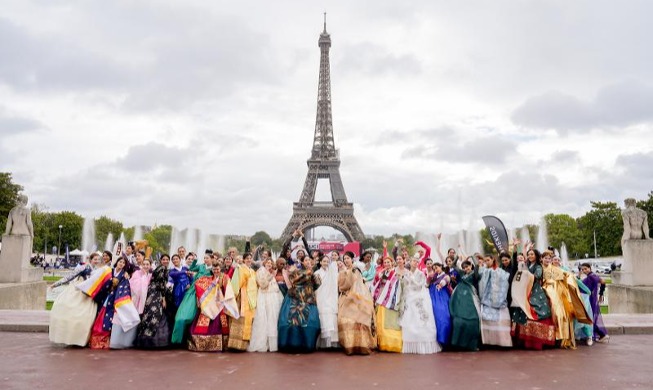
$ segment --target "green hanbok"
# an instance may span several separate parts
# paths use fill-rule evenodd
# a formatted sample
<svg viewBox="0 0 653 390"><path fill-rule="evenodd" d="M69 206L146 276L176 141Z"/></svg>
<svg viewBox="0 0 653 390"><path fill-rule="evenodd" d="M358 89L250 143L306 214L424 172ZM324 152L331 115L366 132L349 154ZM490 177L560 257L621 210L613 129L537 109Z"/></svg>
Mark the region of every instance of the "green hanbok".
<svg viewBox="0 0 653 390"><path fill-rule="evenodd" d="M473 272L461 276L449 302L449 307L452 320L452 331L451 345L457 348L474 351L478 350L481 342L480 303L476 286L479 279L477 268Z"/></svg>
<svg viewBox="0 0 653 390"><path fill-rule="evenodd" d="M195 282L201 277L213 275L212 274L211 270L207 268L205 264L197 265L197 259L195 259L190 267L190 272L196 272L193 281L187 290L179 307L176 314L174 324L171 340L171 344L183 344L187 339L190 326L197 314L197 306Z"/></svg>

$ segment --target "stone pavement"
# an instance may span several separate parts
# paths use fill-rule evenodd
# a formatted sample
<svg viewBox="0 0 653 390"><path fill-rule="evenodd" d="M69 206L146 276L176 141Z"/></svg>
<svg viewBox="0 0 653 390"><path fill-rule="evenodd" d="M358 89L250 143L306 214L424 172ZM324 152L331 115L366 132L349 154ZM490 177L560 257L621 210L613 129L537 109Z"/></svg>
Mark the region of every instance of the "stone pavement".
<svg viewBox="0 0 653 390"><path fill-rule="evenodd" d="M277 353L196 353L183 350L142 351L138 350L103 351L51 345L45 333L0 332L0 389L13 389L239 389L291 390L296 389L481 389L560 389L581 390L653 388L653 335L616 335L606 344L596 344L592 347L580 346L575 350L552 349L541 351L507 350L495 349L478 352L447 352L431 355L375 353L369 356L347 356L340 352L318 352L306 355L293 355Z"/></svg>
<svg viewBox="0 0 653 390"><path fill-rule="evenodd" d="M0 310L0 332L48 332L49 315L49 311L41 310L30 311L8 310ZM608 330L611 335L630 335L653 334L653 314L608 314L603 316L604 322Z"/></svg>

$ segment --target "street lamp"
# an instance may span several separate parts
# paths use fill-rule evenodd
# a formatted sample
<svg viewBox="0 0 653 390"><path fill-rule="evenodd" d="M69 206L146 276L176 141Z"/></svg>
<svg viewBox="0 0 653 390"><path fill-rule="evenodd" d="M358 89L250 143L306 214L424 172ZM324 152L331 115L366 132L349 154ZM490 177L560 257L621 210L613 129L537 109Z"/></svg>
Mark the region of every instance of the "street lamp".
<svg viewBox="0 0 653 390"><path fill-rule="evenodd" d="M59 244L57 250L57 256L59 259L60 255L61 243L61 238L62 230L63 226L61 225L58 226L59 230Z"/></svg>

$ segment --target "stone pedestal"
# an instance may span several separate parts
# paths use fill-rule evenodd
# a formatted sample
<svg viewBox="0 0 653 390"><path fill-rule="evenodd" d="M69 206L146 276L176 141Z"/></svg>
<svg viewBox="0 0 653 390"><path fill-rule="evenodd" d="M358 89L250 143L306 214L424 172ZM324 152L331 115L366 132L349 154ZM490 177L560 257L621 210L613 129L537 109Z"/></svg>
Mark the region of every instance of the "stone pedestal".
<svg viewBox="0 0 653 390"><path fill-rule="evenodd" d="M30 262L32 242L31 237L27 236L13 235L5 235L2 236L2 249L0 253L0 283L18 283L42 281L43 269L31 266Z"/></svg>
<svg viewBox="0 0 653 390"><path fill-rule="evenodd" d="M626 240L622 247L624 258L621 271L612 271L612 284L608 286L609 294L609 309L610 313L653 313L653 240Z"/></svg>
<svg viewBox="0 0 653 390"><path fill-rule="evenodd" d="M46 304L46 294L47 284L44 280L39 282L17 283L0 283L0 310L45 310Z"/></svg>
<svg viewBox="0 0 653 390"><path fill-rule="evenodd" d="M614 284L629 286L653 286L653 240L628 240L624 242L623 249L624 260L620 271L613 272L612 279Z"/></svg>
<svg viewBox="0 0 653 390"><path fill-rule="evenodd" d="M2 235L2 249L0 253L0 309L37 310L45 310L46 294L47 283L43 281L43 270L30 265L32 241L30 236L12 235Z"/></svg>

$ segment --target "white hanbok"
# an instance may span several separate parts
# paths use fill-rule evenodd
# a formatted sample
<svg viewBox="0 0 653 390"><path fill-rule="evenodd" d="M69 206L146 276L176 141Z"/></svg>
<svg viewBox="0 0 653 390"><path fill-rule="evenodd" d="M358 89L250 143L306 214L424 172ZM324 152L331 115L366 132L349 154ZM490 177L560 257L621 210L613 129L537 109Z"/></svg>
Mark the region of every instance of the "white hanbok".
<svg viewBox="0 0 653 390"><path fill-rule="evenodd" d="M403 310L399 321L402 331L402 353L429 354L440 352L441 348L437 341L437 333L435 320L430 297L426 284L426 276L421 270L413 270L406 273L402 281L403 305Z"/></svg>
<svg viewBox="0 0 653 390"><path fill-rule="evenodd" d="M326 270L321 268L314 273L322 280L320 286L315 292L320 322L321 330L320 336L318 340L318 348L335 348L339 346L337 317L338 311L338 274L337 263L330 260L330 262Z"/></svg>
<svg viewBox="0 0 653 390"><path fill-rule="evenodd" d="M84 347L88 342L90 337L91 329L97 313L97 304L88 296L76 288L76 284L80 283L81 279L66 286L64 290L55 300L50 313L49 334L50 341L54 343Z"/></svg>
<svg viewBox="0 0 653 390"><path fill-rule="evenodd" d="M273 275L263 266L256 271L256 280L258 287L257 305L252 327L252 335L247 350L249 352L274 352L278 350L278 319L283 297Z"/></svg>

